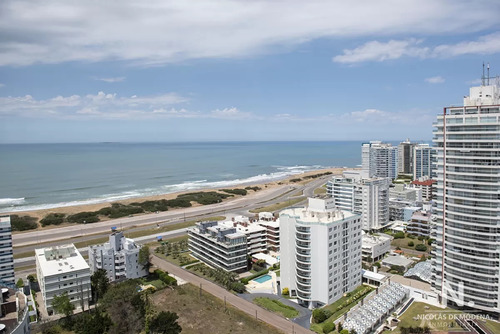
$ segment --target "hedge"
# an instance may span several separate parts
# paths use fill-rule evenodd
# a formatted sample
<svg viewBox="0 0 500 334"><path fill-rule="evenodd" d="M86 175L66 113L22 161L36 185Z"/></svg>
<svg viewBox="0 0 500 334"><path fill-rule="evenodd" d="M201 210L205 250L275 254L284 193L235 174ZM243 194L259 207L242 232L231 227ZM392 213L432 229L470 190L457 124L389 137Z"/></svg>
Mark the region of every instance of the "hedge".
<svg viewBox="0 0 500 334"><path fill-rule="evenodd" d="M162 282L169 286L177 286L177 280L174 278L168 275L168 272L163 272L162 270L158 269L157 268L154 272Z"/></svg>
<svg viewBox="0 0 500 334"><path fill-rule="evenodd" d="M64 222L65 214L59 213L51 213L47 215L42 219L41 218L40 222L42 226L53 225L59 225L63 223Z"/></svg>
<svg viewBox="0 0 500 334"><path fill-rule="evenodd" d="M264 269L264 270L257 272L257 273L247 277L245 277L240 280L242 283L246 285L251 280L260 276L268 273L269 271L269 269Z"/></svg>

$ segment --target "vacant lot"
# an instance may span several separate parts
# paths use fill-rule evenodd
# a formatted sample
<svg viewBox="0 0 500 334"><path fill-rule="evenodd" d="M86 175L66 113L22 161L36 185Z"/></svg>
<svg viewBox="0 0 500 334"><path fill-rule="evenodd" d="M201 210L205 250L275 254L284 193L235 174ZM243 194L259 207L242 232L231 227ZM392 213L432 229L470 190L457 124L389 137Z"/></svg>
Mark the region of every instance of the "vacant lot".
<svg viewBox="0 0 500 334"><path fill-rule="evenodd" d="M175 312L180 316L178 321L181 326L183 334L198 333L227 333L236 334L253 333L272 334L283 333L278 330L262 322L256 320L252 317L236 309L229 305L224 306L224 301L217 298L203 291L200 298L198 288L190 284L186 284L172 289L167 288L152 295L151 300L158 311L170 311Z"/></svg>

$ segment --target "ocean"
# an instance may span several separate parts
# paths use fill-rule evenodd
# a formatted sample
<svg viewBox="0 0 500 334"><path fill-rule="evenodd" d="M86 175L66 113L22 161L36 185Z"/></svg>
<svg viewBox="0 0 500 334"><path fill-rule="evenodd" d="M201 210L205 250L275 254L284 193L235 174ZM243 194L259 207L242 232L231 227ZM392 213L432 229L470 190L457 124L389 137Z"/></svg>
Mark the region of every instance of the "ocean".
<svg viewBox="0 0 500 334"><path fill-rule="evenodd" d="M338 142L221 142L199 143L97 143L75 144L0 144L0 212L31 210L85 204L89 204L183 191L217 187L229 187L239 184L261 183L281 179L302 172L331 167L354 167L360 164L361 158L360 148L361 142L348 141Z"/></svg>

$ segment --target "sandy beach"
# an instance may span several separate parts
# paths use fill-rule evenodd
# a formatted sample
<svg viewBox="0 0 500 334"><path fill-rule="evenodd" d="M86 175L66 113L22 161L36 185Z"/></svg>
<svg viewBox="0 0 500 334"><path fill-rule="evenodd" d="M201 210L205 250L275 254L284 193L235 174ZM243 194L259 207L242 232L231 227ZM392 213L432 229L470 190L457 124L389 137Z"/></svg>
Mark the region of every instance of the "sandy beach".
<svg viewBox="0 0 500 334"><path fill-rule="evenodd" d="M183 192L170 193L166 194L136 198L132 198L125 200L92 204L72 206L54 208L39 210L14 212L10 213L22 216L27 215L39 218L40 219L51 213L62 213L69 215L85 211L96 211L109 206L113 203L129 204L136 202L142 202L152 200L171 199L175 199L178 195L186 193L202 191L216 191L224 188L216 188L214 189L209 189L191 190ZM245 184L229 187L225 187L225 189L231 188L229 189L244 188L250 186L256 186L262 189L269 189L280 185L305 183L310 181L313 179L308 179L297 182L291 182L291 180L306 177L306 176L330 172L334 175L340 175L345 168L330 168L328 169L324 169L311 171L299 174L292 175L287 178L266 183L258 184ZM240 197L242 196L236 196L226 199L226 201ZM192 203L194 207L199 203ZM249 190L249 194L254 191ZM58 226L63 226L67 224L63 224Z"/></svg>

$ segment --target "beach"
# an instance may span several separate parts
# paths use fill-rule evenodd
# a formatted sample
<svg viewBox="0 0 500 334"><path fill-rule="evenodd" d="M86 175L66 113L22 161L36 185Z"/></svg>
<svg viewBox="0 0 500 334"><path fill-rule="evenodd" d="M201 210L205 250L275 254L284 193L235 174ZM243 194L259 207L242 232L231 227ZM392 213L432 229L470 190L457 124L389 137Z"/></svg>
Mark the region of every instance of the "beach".
<svg viewBox="0 0 500 334"><path fill-rule="evenodd" d="M203 189L169 193L158 195L149 196L125 199L126 200L104 202L92 204L58 207L47 209L11 212L6 214L15 214L21 216L27 215L41 219L51 213L62 213L68 215L70 215L86 211L96 211L109 206L114 203L127 204L138 202L175 199L178 195L201 191L205 192L212 191L217 191L223 189L243 189L246 187L258 187L262 189L271 189L282 185L306 183L314 179L310 178L305 180L303 178L308 176L320 174L329 172L333 175L340 175L345 168L325 168L293 175L283 179L265 183L246 183L234 186L221 188ZM243 196L236 195L226 199L225 202L242 197ZM192 206L200 206L200 204L193 202ZM303 180L296 182L291 181L299 178ZM73 225L66 223L58 226ZM253 190L248 190L249 194L253 194ZM259 191L256 192L257 199ZM102 220L106 220L104 217Z"/></svg>

